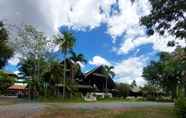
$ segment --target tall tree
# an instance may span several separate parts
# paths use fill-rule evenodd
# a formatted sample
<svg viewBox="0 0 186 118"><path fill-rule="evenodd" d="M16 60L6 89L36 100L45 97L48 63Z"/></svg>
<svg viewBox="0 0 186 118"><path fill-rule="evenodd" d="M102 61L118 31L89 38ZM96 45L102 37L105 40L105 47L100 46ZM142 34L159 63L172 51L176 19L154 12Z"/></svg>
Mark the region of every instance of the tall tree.
<svg viewBox="0 0 186 118"><path fill-rule="evenodd" d="M71 56L70 59L77 63L79 62L83 63L87 63L87 61L84 56L84 55L80 53L80 54L75 53L74 51L70 51Z"/></svg>
<svg viewBox="0 0 186 118"><path fill-rule="evenodd" d="M154 30L158 31L161 35L164 35L165 32L169 32L169 33L174 35L179 38L186 38L186 14L185 16L186 8L186 1L184 0L149 0L149 3L150 1L152 7L151 12L149 15L142 17L141 22L144 25L149 29L148 32L151 36L154 32Z"/></svg>
<svg viewBox="0 0 186 118"><path fill-rule="evenodd" d="M0 69L4 66L5 66L6 63L9 58L13 55L13 51L8 44L9 37L8 32L5 28L3 22L0 22Z"/></svg>
<svg viewBox="0 0 186 118"><path fill-rule="evenodd" d="M63 77L64 75L63 80L64 78L63 87L63 96L65 99L65 93L66 85L65 87L66 77L66 70L67 72L66 65L66 57L67 55L74 46L75 44L75 40L76 42L75 38L72 33L68 32L62 32L62 37L61 35L57 35L55 38L59 44L60 45L60 49L64 54L64 72Z"/></svg>
<svg viewBox="0 0 186 118"><path fill-rule="evenodd" d="M81 73L81 65L79 64L83 64L87 63L87 61L84 56L84 55L80 53L80 54L75 53L74 51L70 51L71 56L70 59L73 63L72 66L72 75L73 73L72 78L74 78L75 74L78 75L76 74L80 75Z"/></svg>
<svg viewBox="0 0 186 118"><path fill-rule="evenodd" d="M178 91L176 90L181 87L182 89L184 84L185 86L184 76L184 72L186 68L185 63L179 63L181 62L176 59L177 56L173 53L169 54L170 53L161 53L160 56L160 60L156 62L153 61L149 66L145 67L143 71L143 75L147 81L153 85L157 85L162 87L165 90L169 92L171 92L173 100L177 95Z"/></svg>
<svg viewBox="0 0 186 118"><path fill-rule="evenodd" d="M39 95L41 95L45 92L43 92L44 88L43 90L44 84L44 77L43 77L46 72L48 72L49 68L48 70L49 65L47 61L43 58L39 58L35 59L34 57L27 57L26 59L22 59L19 64L18 66L19 68L20 73L23 78L27 78L30 80L28 80L30 84L30 90L31 88L34 93L39 93ZM39 69L38 66L33 66L36 64L39 63ZM40 73L38 75L36 72L36 71ZM28 78L29 77L31 78Z"/></svg>
<svg viewBox="0 0 186 118"><path fill-rule="evenodd" d="M108 93L108 78L113 78L115 75L114 71L113 73L113 68L115 67L112 66L104 65L104 73L106 77L105 84L105 92Z"/></svg>
<svg viewBox="0 0 186 118"><path fill-rule="evenodd" d="M59 89L57 88L56 90L56 84L62 83L61 77L63 76L63 69L64 69L62 64L61 64L57 61L52 60L48 63L50 63L49 66L50 64L48 72L44 73L44 79L47 85L46 84L47 93L46 91L47 95L58 95L59 93Z"/></svg>
<svg viewBox="0 0 186 118"><path fill-rule="evenodd" d="M42 87L42 75L45 69L46 71L47 67L43 69L43 63L46 62L46 59L45 59L48 48L47 43L48 45L48 39L47 41L46 37L43 32L38 31L37 29L30 25L25 25L25 26L20 28L19 30L16 38L14 42L13 40L11 43L13 45L16 52L17 53L21 55L20 62L19 66L21 67L20 70L24 75L31 77L32 80L31 80L33 87L37 88L38 89L34 89L38 92L40 91L40 88L35 86L34 83L37 86L40 84Z"/></svg>

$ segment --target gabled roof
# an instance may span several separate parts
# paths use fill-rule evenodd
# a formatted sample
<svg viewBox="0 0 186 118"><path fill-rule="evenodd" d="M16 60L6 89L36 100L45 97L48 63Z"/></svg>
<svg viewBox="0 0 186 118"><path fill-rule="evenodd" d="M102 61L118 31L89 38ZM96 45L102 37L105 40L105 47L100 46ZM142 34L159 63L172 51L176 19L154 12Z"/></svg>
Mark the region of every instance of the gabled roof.
<svg viewBox="0 0 186 118"><path fill-rule="evenodd" d="M25 90L27 86L27 84L15 83L15 84L9 87L8 86L8 90Z"/></svg>
<svg viewBox="0 0 186 118"><path fill-rule="evenodd" d="M103 68L103 66L99 66L90 71L86 73L84 73L84 76L85 78L96 71L97 70L101 68Z"/></svg>
<svg viewBox="0 0 186 118"><path fill-rule="evenodd" d="M107 78L104 73L103 71L104 67L102 66L101 66L94 68L94 69L84 74L84 83L87 84L91 84L92 87L94 84L101 90L106 88L104 87L106 86L105 83L107 79L107 85L108 89L113 89L115 86L115 84L111 77Z"/></svg>

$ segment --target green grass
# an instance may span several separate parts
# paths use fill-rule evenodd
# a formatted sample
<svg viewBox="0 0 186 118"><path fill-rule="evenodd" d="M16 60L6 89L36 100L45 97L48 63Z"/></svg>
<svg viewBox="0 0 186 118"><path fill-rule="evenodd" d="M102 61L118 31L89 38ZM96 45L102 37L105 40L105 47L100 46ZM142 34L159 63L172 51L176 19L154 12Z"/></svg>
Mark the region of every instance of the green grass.
<svg viewBox="0 0 186 118"><path fill-rule="evenodd" d="M153 108L149 109L151 108L147 109L133 110L130 111L130 110L126 112L123 112L113 117L114 118L177 118L176 115L176 114L173 108L161 108L157 109L159 108L154 109L156 108L151 109Z"/></svg>
<svg viewBox="0 0 186 118"><path fill-rule="evenodd" d="M174 108L152 108L134 109L124 109L106 110L81 110L63 109L59 107L55 106L55 108L53 105L53 108L49 108L44 114L39 117L40 118L76 118L176 118L176 115L174 111Z"/></svg>

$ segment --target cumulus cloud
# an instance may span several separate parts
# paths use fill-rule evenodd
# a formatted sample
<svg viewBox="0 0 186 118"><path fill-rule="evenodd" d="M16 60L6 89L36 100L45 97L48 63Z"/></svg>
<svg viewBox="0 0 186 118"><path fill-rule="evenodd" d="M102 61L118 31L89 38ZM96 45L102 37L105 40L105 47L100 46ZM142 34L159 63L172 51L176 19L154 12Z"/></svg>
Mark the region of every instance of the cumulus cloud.
<svg viewBox="0 0 186 118"><path fill-rule="evenodd" d="M148 44L152 44L155 51L165 51L170 52L174 51L175 47L167 47L167 41L176 39L175 37L169 36L163 37L156 33L152 37L147 37L145 31L146 29L142 26L138 25L141 17L150 13L151 8L149 0L137 0L133 3L131 3L131 0L15 0L0 0L0 20L3 20L10 24L14 24L18 25L29 24L33 25L41 31L45 32L49 36L57 32L58 28L62 26L66 26L71 28L75 30L90 30L100 26L103 22L107 28L107 33L113 38L113 42L119 39L121 43L118 47L110 48L119 54L128 54L131 50L135 50L137 48L142 45ZM129 82L136 78L138 83L144 83L142 76L141 78L142 69L146 63L142 57L131 57L115 63L115 71L119 79L115 81L122 82ZM108 65L112 65L109 61L100 56L96 56L88 63L96 66L104 64ZM14 65L18 63L18 59L16 55L7 62ZM55 45L49 45L53 51L57 51L60 47ZM183 46L185 46L185 41L177 41ZM113 9L113 5L115 5L118 7Z"/></svg>
<svg viewBox="0 0 186 118"><path fill-rule="evenodd" d="M100 56L95 56L92 58L93 59L89 61L89 64L97 66L104 65L110 65L108 66L112 65L109 61L104 58Z"/></svg>
<svg viewBox="0 0 186 118"><path fill-rule="evenodd" d="M116 76L116 77L115 81L117 82L126 83L130 83L134 80L136 80L137 84L140 85L144 85L145 83L145 81L142 76L143 68L144 67L146 66L146 61L149 59L143 56L139 56L141 57L132 57L125 60L123 60L120 62L116 64L115 64L114 68L115 67L113 71L115 72Z"/></svg>
<svg viewBox="0 0 186 118"><path fill-rule="evenodd" d="M114 69L113 70L116 75L115 79L114 80L115 82L122 83L130 83L134 80L136 80L137 84L140 85L144 85L146 82L142 76L143 70L143 66L144 68L147 64L147 62L149 58L144 56L134 57L130 57L127 59L121 61L114 64L112 64L107 60L104 58L99 56L95 56L90 62L89 60L89 64L97 66L102 65L113 65L114 67Z"/></svg>
<svg viewBox="0 0 186 118"><path fill-rule="evenodd" d="M139 0L134 3L135 4L131 3L131 0L118 0L119 8L120 9L120 13L113 16L107 19L108 27L108 31L107 31L114 39L119 36L123 35L125 32L125 35L137 35L141 32L137 32L136 29L140 27L139 24L140 17L145 15L149 14L150 10L150 6L148 0ZM132 34L130 33L133 32Z"/></svg>
<svg viewBox="0 0 186 118"><path fill-rule="evenodd" d="M168 34L164 36L161 36L157 33L150 37L146 36L146 28L140 25L140 19L141 17L149 14L151 9L151 6L148 0L138 0L133 3L135 4L132 4L130 0L118 0L119 7L120 11L120 13L113 16L107 19L107 27L108 25L107 33L111 35L112 36L114 41L119 39L122 42L119 47L115 47L114 50L116 52L119 54L127 54L131 51L139 47L140 46L147 44L152 44L154 50L157 51L163 51L170 52L174 51L176 47L168 47L167 44L170 41L174 40L180 45L183 47L186 46L186 44L182 39L182 41L179 39L175 39L177 38ZM121 38L116 38L118 37L123 37Z"/></svg>
<svg viewBox="0 0 186 118"><path fill-rule="evenodd" d="M8 63L15 66L20 62L21 55L17 53L13 56L13 57L8 60Z"/></svg>
<svg viewBox="0 0 186 118"><path fill-rule="evenodd" d="M0 20L4 20L8 22L9 23L18 25L25 24L31 24L39 28L43 31L50 35L51 34L57 31L60 26L67 26L72 27L72 28L81 30L82 29L87 28L91 29L99 26L104 20L106 16L110 13L111 7L112 4L116 3L116 0L63 0L21 0L17 1L7 0L0 0L1 4L0 5Z"/></svg>
<svg viewBox="0 0 186 118"><path fill-rule="evenodd" d="M20 71L14 71L14 74L19 75Z"/></svg>
<svg viewBox="0 0 186 118"><path fill-rule="evenodd" d="M119 36L122 36L121 41L120 47L117 47L116 51L121 54L122 53L127 53L131 50L141 45L148 44L148 43L153 44L153 49L160 51L171 51L175 48L167 48L166 45L165 41L160 41L159 39L165 38L158 35L154 35L153 37L149 38L145 36L145 28L139 25L139 22L141 17L150 13L151 6L148 0L138 0L133 3L129 0L69 0L25 0L14 1L10 0L0 0L1 4L0 5L0 20L4 20L9 23L18 25L27 24L31 24L35 26L48 35L51 35L58 30L59 27L63 26L67 26L73 29L78 30L85 30L88 28L89 30L100 26L103 22L107 27L107 33L112 37L114 42ZM117 5L117 10L112 7L113 5ZM157 46L161 43L162 46ZM112 11L115 13L111 15ZM132 43L135 42L135 44Z"/></svg>
<svg viewBox="0 0 186 118"><path fill-rule="evenodd" d="M167 45L169 41L174 41L178 43L176 44L182 47L185 47L186 45L185 41L183 40L177 39L174 37L170 35L161 36L157 33L153 34L155 35L149 37L147 36L143 36L135 38L136 39L131 38L125 39L123 43L122 43L120 48L118 49L120 50L117 50L119 54L124 54L128 53L132 50L133 50L142 45L151 44L154 46L152 48L156 51L162 52L160 51L168 52L172 52L176 49L176 45L175 47L171 47L167 46Z"/></svg>

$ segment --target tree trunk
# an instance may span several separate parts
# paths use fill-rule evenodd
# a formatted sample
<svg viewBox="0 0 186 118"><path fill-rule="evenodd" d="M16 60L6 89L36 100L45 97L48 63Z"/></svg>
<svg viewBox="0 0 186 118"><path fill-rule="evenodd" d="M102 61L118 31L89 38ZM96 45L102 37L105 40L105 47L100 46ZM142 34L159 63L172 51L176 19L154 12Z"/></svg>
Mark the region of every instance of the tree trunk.
<svg viewBox="0 0 186 118"><path fill-rule="evenodd" d="M106 95L108 94L107 83L107 77L106 79L106 89L105 87L106 91L105 89Z"/></svg>
<svg viewBox="0 0 186 118"><path fill-rule="evenodd" d="M65 86L66 82L66 54L64 54L64 71L63 84L63 97L65 100L65 92L66 84Z"/></svg>
<svg viewBox="0 0 186 118"><path fill-rule="evenodd" d="M176 88L178 87L172 87L172 92L171 90L172 95L172 99L173 101L176 97Z"/></svg>

